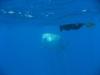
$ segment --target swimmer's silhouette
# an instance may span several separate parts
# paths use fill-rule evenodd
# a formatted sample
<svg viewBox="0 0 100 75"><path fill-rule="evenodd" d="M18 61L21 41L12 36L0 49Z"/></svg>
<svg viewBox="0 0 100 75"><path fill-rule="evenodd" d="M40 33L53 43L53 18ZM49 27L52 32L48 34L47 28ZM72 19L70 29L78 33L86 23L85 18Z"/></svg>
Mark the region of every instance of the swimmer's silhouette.
<svg viewBox="0 0 100 75"><path fill-rule="evenodd" d="M76 23L66 24L60 25L60 29L61 33L63 31L75 30L78 30L84 26L88 28L93 28L95 24L91 22L90 22L86 24L84 23Z"/></svg>

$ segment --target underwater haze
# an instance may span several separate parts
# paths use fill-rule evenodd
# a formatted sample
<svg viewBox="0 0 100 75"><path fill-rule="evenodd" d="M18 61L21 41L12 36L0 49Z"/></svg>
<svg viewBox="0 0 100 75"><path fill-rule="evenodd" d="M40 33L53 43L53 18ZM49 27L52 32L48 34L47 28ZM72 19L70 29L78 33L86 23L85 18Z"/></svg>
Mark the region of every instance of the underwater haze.
<svg viewBox="0 0 100 75"><path fill-rule="evenodd" d="M0 0L0 75L100 75L100 23L100 0ZM80 23L85 26L79 28L76 27L81 24ZM62 25L62 27L63 31L60 30Z"/></svg>

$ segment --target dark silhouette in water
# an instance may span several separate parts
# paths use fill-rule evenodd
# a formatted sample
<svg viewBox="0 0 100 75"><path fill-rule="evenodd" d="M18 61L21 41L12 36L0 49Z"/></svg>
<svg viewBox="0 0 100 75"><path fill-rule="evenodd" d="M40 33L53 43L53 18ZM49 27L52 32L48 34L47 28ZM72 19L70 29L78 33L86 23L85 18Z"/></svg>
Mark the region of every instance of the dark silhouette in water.
<svg viewBox="0 0 100 75"><path fill-rule="evenodd" d="M95 24L91 22L90 22L86 24L84 23L78 23L66 24L60 25L60 30L61 32L64 31L77 30L78 30L84 26L86 26L88 28L93 28Z"/></svg>
<svg viewBox="0 0 100 75"><path fill-rule="evenodd" d="M81 28L84 24L80 23L76 24L65 24L60 26L60 31L62 31L67 30L65 31L73 30L77 30Z"/></svg>

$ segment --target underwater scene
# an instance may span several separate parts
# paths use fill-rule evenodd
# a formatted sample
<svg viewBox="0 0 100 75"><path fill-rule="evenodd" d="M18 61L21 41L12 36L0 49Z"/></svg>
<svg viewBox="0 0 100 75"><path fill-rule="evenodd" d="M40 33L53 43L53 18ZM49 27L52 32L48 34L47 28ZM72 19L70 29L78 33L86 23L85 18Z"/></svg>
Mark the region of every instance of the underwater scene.
<svg viewBox="0 0 100 75"><path fill-rule="evenodd" d="M100 75L100 23L100 0L0 0L0 75Z"/></svg>

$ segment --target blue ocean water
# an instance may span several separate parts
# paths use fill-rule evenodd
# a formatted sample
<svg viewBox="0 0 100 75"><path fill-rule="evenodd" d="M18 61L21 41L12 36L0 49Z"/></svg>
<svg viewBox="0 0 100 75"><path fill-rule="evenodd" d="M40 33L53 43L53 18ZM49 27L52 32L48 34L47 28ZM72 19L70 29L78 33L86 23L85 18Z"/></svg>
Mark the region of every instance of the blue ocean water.
<svg viewBox="0 0 100 75"><path fill-rule="evenodd" d="M98 0L0 0L0 75L100 75L100 37L99 33L100 25L99 27L100 21L99 23L100 17L100 1ZM66 24L86 23L87 24L91 22L95 25L94 26L93 28L82 27L81 29L68 31L66 30L63 32L60 31L60 26Z"/></svg>

